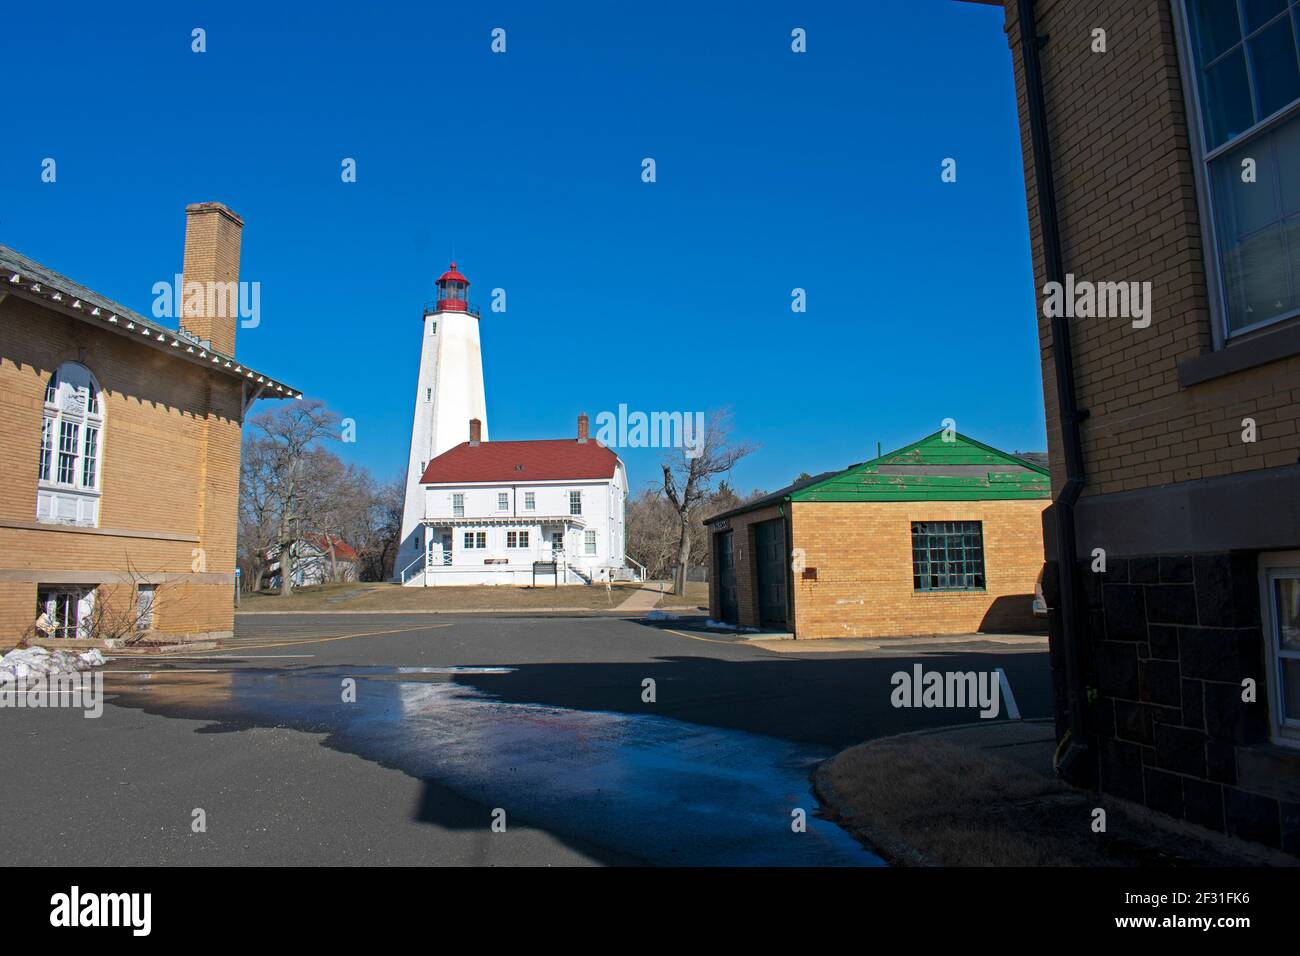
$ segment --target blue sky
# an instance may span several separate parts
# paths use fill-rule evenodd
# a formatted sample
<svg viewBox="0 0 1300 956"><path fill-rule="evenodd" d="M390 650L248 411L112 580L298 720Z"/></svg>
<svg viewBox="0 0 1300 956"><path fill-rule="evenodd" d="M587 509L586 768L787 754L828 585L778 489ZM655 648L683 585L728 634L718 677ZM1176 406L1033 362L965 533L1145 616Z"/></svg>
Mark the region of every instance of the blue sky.
<svg viewBox="0 0 1300 956"><path fill-rule="evenodd" d="M695 411L731 406L738 437L762 445L732 476L739 489L776 488L803 472L842 467L935 431L951 416L963 433L1008 450L1045 447L1033 288L1012 71L999 9L945 0L882 0L847 3L415 3L385 12L363 3L243 4L18 5L6 12L0 54L15 99L0 147L0 241L148 315L153 284L180 270L186 203L219 199L245 217L241 278L262 283L261 326L239 331L237 354L357 421L357 442L337 450L387 479L406 466L423 306L453 253L482 305L494 286L507 290L508 312L481 319L491 437L495 440L569 436L579 410ZM658 450L621 450L636 489L656 476ZM792 28L807 29L808 53L790 52ZM507 30L507 54L490 53L492 28ZM57 159L57 183L41 183L42 158ZM207 53L190 52L192 28L207 30ZM357 159L357 183L340 181L342 158ZM807 313L790 311L792 288L807 289ZM957 183L940 182L943 158L957 159ZM642 158L656 159L657 183L641 182Z"/></svg>

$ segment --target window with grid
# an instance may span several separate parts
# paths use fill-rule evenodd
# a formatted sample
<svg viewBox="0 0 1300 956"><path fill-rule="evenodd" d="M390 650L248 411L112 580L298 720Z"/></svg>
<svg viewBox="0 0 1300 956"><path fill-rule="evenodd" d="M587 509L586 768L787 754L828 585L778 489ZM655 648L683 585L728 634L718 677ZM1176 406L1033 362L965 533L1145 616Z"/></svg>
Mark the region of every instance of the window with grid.
<svg viewBox="0 0 1300 956"><path fill-rule="evenodd" d="M104 408L99 386L87 367L75 362L66 362L57 368L45 385L41 441L39 452L36 518L41 521L90 526L98 524L98 499L103 449Z"/></svg>
<svg viewBox="0 0 1300 956"><path fill-rule="evenodd" d="M1211 270L1223 338L1300 315L1300 0L1182 0L1185 64L1193 79L1189 86L1189 114L1199 132L1198 147L1211 241Z"/></svg>
<svg viewBox="0 0 1300 956"><path fill-rule="evenodd" d="M508 509L508 493L503 492L498 494L498 510L504 511Z"/></svg>
<svg viewBox="0 0 1300 956"><path fill-rule="evenodd" d="M586 555L595 555L597 552L597 533L593 530L587 530L584 535L585 551Z"/></svg>
<svg viewBox="0 0 1300 956"><path fill-rule="evenodd" d="M453 507L453 517L464 517L464 494L457 493L452 495Z"/></svg>
<svg viewBox="0 0 1300 956"><path fill-rule="evenodd" d="M42 439L39 464L39 478L43 481L49 481L51 477L55 423L53 419L48 417L43 420Z"/></svg>
<svg viewBox="0 0 1300 956"><path fill-rule="evenodd" d="M525 510L535 510L535 493L530 491L525 493L525 499L524 504Z"/></svg>
<svg viewBox="0 0 1300 956"><path fill-rule="evenodd" d="M912 522L912 535L914 590L923 591L958 590L982 590L985 586L985 580L981 522Z"/></svg>
<svg viewBox="0 0 1300 956"><path fill-rule="evenodd" d="M572 491L569 493L570 507L570 515L582 515L581 491Z"/></svg>
<svg viewBox="0 0 1300 956"><path fill-rule="evenodd" d="M507 548L527 548L529 545L529 532L525 531L511 531L507 533Z"/></svg>
<svg viewBox="0 0 1300 956"><path fill-rule="evenodd" d="M486 532L465 532L463 536L463 544L465 549L481 549L486 548Z"/></svg>

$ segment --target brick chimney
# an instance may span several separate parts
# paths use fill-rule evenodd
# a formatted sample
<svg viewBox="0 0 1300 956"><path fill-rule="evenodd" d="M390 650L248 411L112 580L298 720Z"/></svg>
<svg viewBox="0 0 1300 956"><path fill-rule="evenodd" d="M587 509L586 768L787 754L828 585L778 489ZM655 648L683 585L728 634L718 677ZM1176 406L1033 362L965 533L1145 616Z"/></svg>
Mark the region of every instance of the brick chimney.
<svg viewBox="0 0 1300 956"><path fill-rule="evenodd" d="M183 283L180 293L181 309L180 324L219 351L233 356L239 313L239 262L243 219L220 202L188 204L183 269ZM193 281L201 284L200 295L194 295L190 285Z"/></svg>
<svg viewBox="0 0 1300 956"><path fill-rule="evenodd" d="M589 420L587 414L584 412L578 416L578 443L587 443L589 432Z"/></svg>
<svg viewBox="0 0 1300 956"><path fill-rule="evenodd" d="M470 435L469 442L471 446L478 446L481 442L481 421L477 418L472 418L469 422L469 433Z"/></svg>

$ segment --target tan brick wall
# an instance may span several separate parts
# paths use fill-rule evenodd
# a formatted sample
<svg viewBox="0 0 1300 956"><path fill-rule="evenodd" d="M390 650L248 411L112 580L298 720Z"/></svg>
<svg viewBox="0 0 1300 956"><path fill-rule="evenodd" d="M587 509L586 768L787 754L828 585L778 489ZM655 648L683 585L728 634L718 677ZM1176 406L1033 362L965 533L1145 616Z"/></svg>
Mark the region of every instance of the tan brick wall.
<svg viewBox="0 0 1300 956"><path fill-rule="evenodd" d="M20 634L34 619L37 583L113 582L136 576L159 583L156 629L169 634L190 635L231 631L240 440L241 384L11 294L0 300L0 458L6 465L0 472L0 644ZM105 415L100 522L95 531L54 526L27 528L36 518L37 472L45 385L56 366L67 360L79 361L90 369L101 385ZM205 565L196 569L194 549L202 549Z"/></svg>
<svg viewBox="0 0 1300 956"><path fill-rule="evenodd" d="M1300 356L1183 389L1178 384L1177 363L1212 349L1211 318L1187 120L1169 0L1039 0L1038 32L1051 38L1040 51L1065 270L1080 279L1153 282L1154 309L1149 329L1133 329L1127 319L1073 319L1071 325L1079 406L1091 412L1082 427L1089 496L1295 463L1300 455ZM1040 304L1045 275L1016 3L1006 3L1007 37L1013 49L1036 286ZM1039 310L1039 328L1054 488L1063 482L1063 454L1058 430L1050 326ZM1240 440L1242 418L1256 418L1260 441L1249 445ZM1090 51L1091 30L1106 28L1109 53L1095 54Z"/></svg>
<svg viewBox="0 0 1300 956"><path fill-rule="evenodd" d="M836 503L793 503L793 547L803 549L805 565L818 571L816 581L794 576L796 635L799 639L839 637L878 637L1027 629L1037 627L1030 608L1036 578L1043 565L1042 514L1048 500L1023 501ZM911 523L915 521L982 521L987 590L979 592L916 592L912 575Z"/></svg>

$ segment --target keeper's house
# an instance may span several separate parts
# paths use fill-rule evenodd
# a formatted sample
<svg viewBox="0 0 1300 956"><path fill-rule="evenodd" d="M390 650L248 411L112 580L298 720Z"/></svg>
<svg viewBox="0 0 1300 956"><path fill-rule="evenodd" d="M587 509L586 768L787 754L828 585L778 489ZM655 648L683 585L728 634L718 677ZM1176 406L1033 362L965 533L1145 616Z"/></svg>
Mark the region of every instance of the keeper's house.
<svg viewBox="0 0 1300 956"><path fill-rule="evenodd" d="M143 630L171 639L229 635L233 629L233 597L242 420L257 397L302 397L288 386L241 364L234 357L242 219L218 202L188 206L183 271L183 327L169 329L0 244L0 480L0 647L14 643L45 612L57 638L98 639ZM143 289L151 288L152 278L139 277Z"/></svg>
<svg viewBox="0 0 1300 956"><path fill-rule="evenodd" d="M826 473L706 519L710 544L710 617L726 623L791 631L796 638L869 637L1037 630L1041 627L1033 615L1034 588L1043 564L1041 516L1050 499L1049 473L1036 463L997 450L953 432L939 432L904 448L839 472Z"/></svg>

